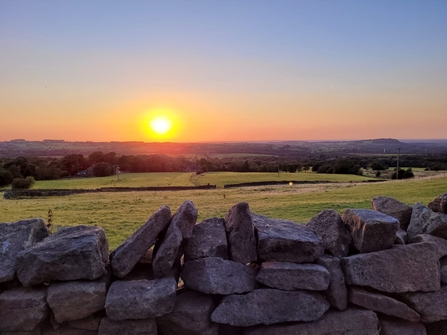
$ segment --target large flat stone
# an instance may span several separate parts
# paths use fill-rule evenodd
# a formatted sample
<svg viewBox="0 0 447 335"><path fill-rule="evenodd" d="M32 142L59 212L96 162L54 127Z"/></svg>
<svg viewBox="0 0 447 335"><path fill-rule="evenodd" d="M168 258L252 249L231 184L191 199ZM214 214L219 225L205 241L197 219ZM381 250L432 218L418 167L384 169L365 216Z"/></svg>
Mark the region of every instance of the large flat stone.
<svg viewBox="0 0 447 335"><path fill-rule="evenodd" d="M16 270L16 260L18 253L40 241L50 235L43 219L37 218L8 223L0 223L0 283L10 281L15 278Z"/></svg>
<svg viewBox="0 0 447 335"><path fill-rule="evenodd" d="M215 308L212 297L193 291L189 291L182 294L178 295L174 308L172 312L156 319L160 333L168 335L218 335L219 329L219 325L211 322L210 316Z"/></svg>
<svg viewBox="0 0 447 335"><path fill-rule="evenodd" d="M157 327L156 322L154 318L149 318L141 320L126 320L116 321L106 317L101 320L98 335L157 335Z"/></svg>
<svg viewBox="0 0 447 335"><path fill-rule="evenodd" d="M159 235L169 224L171 220L171 212L168 206L163 206L149 218L147 222L134 233L127 240L110 254L111 264L114 275L121 278L128 274L141 258L146 254L150 247L154 245Z"/></svg>
<svg viewBox="0 0 447 335"><path fill-rule="evenodd" d="M346 257L341 260L342 267L345 274L345 280L348 285L367 286L380 291L394 293L421 291L434 291L440 289L440 269L437 245L430 243L418 243L402 246L395 246L391 249Z"/></svg>
<svg viewBox="0 0 447 335"><path fill-rule="evenodd" d="M441 289L434 292L422 292L404 293L399 296L412 308L421 315L421 321L429 323L442 320L447 320L447 286L443 286Z"/></svg>
<svg viewBox="0 0 447 335"><path fill-rule="evenodd" d="M325 248L332 256L343 257L348 255L350 242L351 242L351 235L337 211L333 210L324 210L310 220L306 226L313 230L322 237Z"/></svg>
<svg viewBox="0 0 447 335"><path fill-rule="evenodd" d="M82 319L104 309L106 294L106 281L70 281L72 282L60 283L52 283L48 288L48 295L47 300L49 305L53 312L55 319L58 323L75 320Z"/></svg>
<svg viewBox="0 0 447 335"><path fill-rule="evenodd" d="M181 276L184 282L186 288L209 294L220 294L225 295L235 293L241 293L253 291L257 287L256 278L258 271L250 266L217 257L209 257L194 260L185 263L182 269Z"/></svg>
<svg viewBox="0 0 447 335"><path fill-rule="evenodd" d="M171 277L152 280L118 281L113 282L108 292L106 299L105 307L107 315L110 319L118 321L128 319L143 319L157 317L170 313L174 307L176 298L177 281Z"/></svg>
<svg viewBox="0 0 447 335"><path fill-rule="evenodd" d="M362 209L347 209L343 214L342 219L350 230L355 248L360 252L364 253L392 248L396 237L396 233L399 227L399 221L395 218L374 210Z"/></svg>
<svg viewBox="0 0 447 335"><path fill-rule="evenodd" d="M62 229L38 243L20 252L17 257L17 277L24 286L40 284L54 280L59 280L63 281L84 279L93 280L98 278L106 273L105 267L108 260L108 243L103 229L99 227L90 227L81 225L74 227L70 227Z"/></svg>
<svg viewBox="0 0 447 335"><path fill-rule="evenodd" d="M246 202L242 202L235 205L230 209L225 218L225 227L228 238L228 246L229 258L234 261L244 264L255 261L257 260L256 245L256 241L252 219L249 206Z"/></svg>
<svg viewBox="0 0 447 335"><path fill-rule="evenodd" d="M264 261L273 261L303 263L312 262L323 255L324 251L324 243L321 237L311 229L303 225L291 221L267 218L267 217L253 214L252 216L258 239L257 250L259 258Z"/></svg>
<svg viewBox="0 0 447 335"><path fill-rule="evenodd" d="M319 319L313 322L303 323L294 323L255 327L247 330L243 335L378 335L378 319L376 315L373 311L351 308L344 311L328 311Z"/></svg>
<svg viewBox="0 0 447 335"><path fill-rule="evenodd" d="M329 285L326 291L323 293L327 301L333 306L340 310L344 310L347 308L348 300L348 294L346 286L345 281L344 275L340 263L340 259L336 257L332 257L325 255L317 259L316 263L323 266L329 271L330 277Z"/></svg>
<svg viewBox="0 0 447 335"><path fill-rule="evenodd" d="M329 307L329 303L318 292L298 291L285 291L273 289L259 289L245 295L229 295L224 297L210 317L213 322L245 327L261 324L271 324L283 322L302 321L309 322L319 319Z"/></svg>
<svg viewBox="0 0 447 335"><path fill-rule="evenodd" d="M367 291L363 289L356 287L349 287L349 301L354 304L361 307L378 312L385 314L385 315L397 317L411 322L419 322L421 316L405 304L395 299L379 293L375 292Z"/></svg>
<svg viewBox="0 0 447 335"><path fill-rule="evenodd" d="M281 262L269 261L263 263L256 279L259 282L267 286L283 290L314 290L319 291L327 289L330 281L330 275L327 269L323 266L315 264L299 264L287 262Z"/></svg>
<svg viewBox="0 0 447 335"><path fill-rule="evenodd" d="M437 245L438 249L438 254L439 258L447 256L447 240L442 238L426 234L419 234L412 238L410 242L411 243L429 242L434 243Z"/></svg>
<svg viewBox="0 0 447 335"><path fill-rule="evenodd" d="M400 228L406 231L407 228L411 219L412 207L401 202L391 197L383 196L377 196L372 199L372 209L388 215L393 217L400 221Z"/></svg>
<svg viewBox="0 0 447 335"><path fill-rule="evenodd" d="M184 254L185 262L196 259L206 257L220 257L224 259L228 259L228 246L225 228L225 221L221 218L213 218L202 221L194 226L191 238L187 239L184 248Z"/></svg>
<svg viewBox="0 0 447 335"><path fill-rule="evenodd" d="M183 240L191 237L193 229L197 219L197 210L192 202L193 201L185 201L174 215L164 236L160 237L155 246L153 259L152 262L152 267L154 274L158 277L164 277L169 275L175 263L179 261L180 257L180 250Z"/></svg>
<svg viewBox="0 0 447 335"><path fill-rule="evenodd" d="M411 219L407 231L409 240L413 239L416 235L421 234L428 234L445 239L447 239L447 214L435 212L420 203L416 203L413 208Z"/></svg>
<svg viewBox="0 0 447 335"><path fill-rule="evenodd" d="M46 289L31 289L20 287L4 291L0 295L0 333L18 331L32 331L48 317L48 306L46 300Z"/></svg>
<svg viewBox="0 0 447 335"><path fill-rule="evenodd" d="M379 319L380 335L427 335L426 329L423 324L399 320L387 320Z"/></svg>

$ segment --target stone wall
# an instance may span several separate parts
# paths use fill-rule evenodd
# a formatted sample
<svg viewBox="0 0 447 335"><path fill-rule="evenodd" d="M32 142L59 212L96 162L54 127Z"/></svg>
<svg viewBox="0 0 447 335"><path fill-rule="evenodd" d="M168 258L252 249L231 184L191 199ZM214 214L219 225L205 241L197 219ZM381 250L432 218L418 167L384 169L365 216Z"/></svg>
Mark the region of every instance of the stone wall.
<svg viewBox="0 0 447 335"><path fill-rule="evenodd" d="M268 218L251 212L247 203L238 203L231 208L225 218L211 218L196 224L197 211L191 201L185 201L174 215L167 206L159 208L140 229L109 255L106 236L102 228L83 226L65 228L51 235L42 219L32 219L0 224L0 334L122 335L131 334L189 335L332 334L369 335L383 334L447 334L447 193L438 197L427 207L419 203L411 207L391 198L379 197L372 199L372 209L347 209L341 217L335 210L325 210L303 225L285 220Z"/></svg>

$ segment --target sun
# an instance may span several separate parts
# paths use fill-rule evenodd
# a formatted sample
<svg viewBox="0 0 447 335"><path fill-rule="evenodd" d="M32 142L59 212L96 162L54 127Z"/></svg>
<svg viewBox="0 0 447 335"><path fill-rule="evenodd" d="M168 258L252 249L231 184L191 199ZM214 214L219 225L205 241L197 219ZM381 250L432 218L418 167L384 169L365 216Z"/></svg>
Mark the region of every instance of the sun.
<svg viewBox="0 0 447 335"><path fill-rule="evenodd" d="M172 126L172 121L167 117L163 116L159 116L154 118L149 121L149 125L150 129L158 135L164 135L168 133L171 130Z"/></svg>

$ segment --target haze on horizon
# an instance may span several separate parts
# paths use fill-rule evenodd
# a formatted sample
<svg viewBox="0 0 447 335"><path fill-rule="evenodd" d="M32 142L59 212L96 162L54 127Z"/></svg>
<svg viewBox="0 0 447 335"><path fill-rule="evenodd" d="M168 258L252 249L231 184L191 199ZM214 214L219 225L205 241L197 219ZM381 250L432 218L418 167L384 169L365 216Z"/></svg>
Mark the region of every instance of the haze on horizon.
<svg viewBox="0 0 447 335"><path fill-rule="evenodd" d="M333 140L379 138L416 139L447 138L447 1L346 1L208 1L81 1L65 2L53 0L37 1L25 0L0 2L0 142L20 138L28 140L59 139L70 141L162 141L185 142L297 140ZM169 118L172 130L157 133L149 127L154 118Z"/></svg>

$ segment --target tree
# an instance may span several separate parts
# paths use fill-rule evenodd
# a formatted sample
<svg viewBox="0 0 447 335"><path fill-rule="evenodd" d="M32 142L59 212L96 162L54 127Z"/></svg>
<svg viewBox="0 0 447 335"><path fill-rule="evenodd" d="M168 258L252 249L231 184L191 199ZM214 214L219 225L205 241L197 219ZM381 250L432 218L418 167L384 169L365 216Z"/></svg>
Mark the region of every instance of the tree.
<svg viewBox="0 0 447 335"><path fill-rule="evenodd" d="M101 162L96 164L95 165L93 168L93 172L94 176L99 177L109 176L113 174L113 167L109 164L105 162Z"/></svg>
<svg viewBox="0 0 447 335"><path fill-rule="evenodd" d="M31 176L29 176L25 178L17 178L13 179L12 184L12 189L28 189L35 183L35 179Z"/></svg>
<svg viewBox="0 0 447 335"><path fill-rule="evenodd" d="M0 168L0 186L4 186L8 185L12 182L14 178L10 171L6 170L2 168Z"/></svg>
<svg viewBox="0 0 447 335"><path fill-rule="evenodd" d="M64 157L62 159L61 163L64 169L68 172L70 178L73 174L74 175L80 171L81 170L86 168L87 166L86 162L82 154L72 154Z"/></svg>

